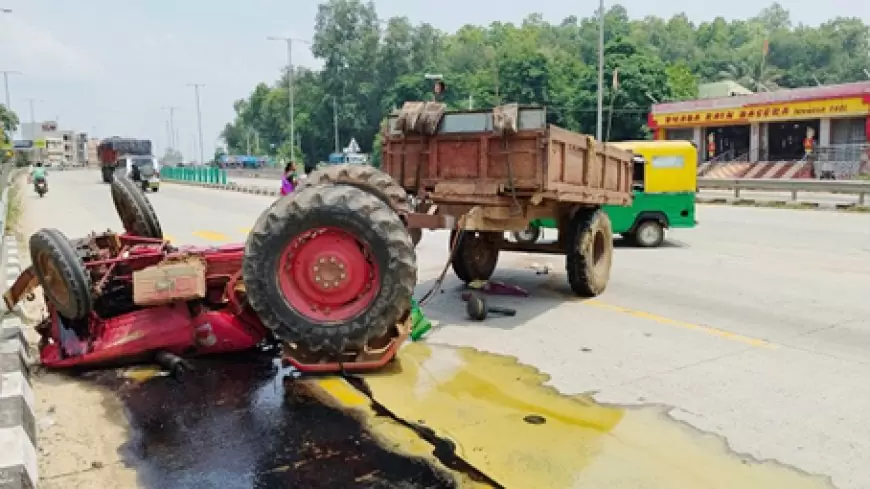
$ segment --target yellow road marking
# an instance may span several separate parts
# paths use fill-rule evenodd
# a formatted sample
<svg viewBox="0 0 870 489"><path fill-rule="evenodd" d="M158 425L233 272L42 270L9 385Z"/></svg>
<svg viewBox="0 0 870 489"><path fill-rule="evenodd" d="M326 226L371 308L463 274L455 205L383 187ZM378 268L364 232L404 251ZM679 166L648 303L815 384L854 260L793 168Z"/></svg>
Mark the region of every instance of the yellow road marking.
<svg viewBox="0 0 870 489"><path fill-rule="evenodd" d="M172 235L164 234L163 237L166 241L173 242L177 241L176 240L176 238Z"/></svg>
<svg viewBox="0 0 870 489"><path fill-rule="evenodd" d="M239 232L242 234L246 235L250 234L251 230L251 228L249 227L242 227L244 228L239 228Z"/></svg>
<svg viewBox="0 0 870 489"><path fill-rule="evenodd" d="M535 369L518 363L514 358L432 344L412 343L401 349L398 359L384 370L363 376L373 399L400 419L423 426L456 444L456 455L505 487L544 489L639 487L647 489L748 488L804 489L831 488L824 478L797 471L773 461L760 462L733 452L723 440L672 419L663 406L624 406L599 404L587 396L566 396L543 384L549 378Z"/></svg>
<svg viewBox="0 0 870 489"><path fill-rule="evenodd" d="M755 347L772 348L779 346L762 339L749 337L716 328L678 320L665 317L650 313L616 305L604 303L598 300L587 300L582 304L598 308L617 312L671 326L702 332L706 334L750 345Z"/></svg>
<svg viewBox="0 0 870 489"><path fill-rule="evenodd" d="M222 242L227 242L231 240L227 235L217 232L205 230L203 231L194 231L192 234L195 236L205 240L211 241Z"/></svg>

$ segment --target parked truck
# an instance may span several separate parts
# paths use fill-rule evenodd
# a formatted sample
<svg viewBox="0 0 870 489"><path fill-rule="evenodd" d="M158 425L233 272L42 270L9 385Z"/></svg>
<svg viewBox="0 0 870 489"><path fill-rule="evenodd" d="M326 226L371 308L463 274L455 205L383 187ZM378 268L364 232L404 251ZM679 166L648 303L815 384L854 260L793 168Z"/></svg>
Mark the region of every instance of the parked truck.
<svg viewBox="0 0 870 489"><path fill-rule="evenodd" d="M120 173L125 175L129 172L134 179L142 186L143 190L150 189L156 191L159 187L159 164L152 153L152 144L150 140L134 139L114 137L103 140L98 146L97 152L101 167L102 181L111 184L116 174Z"/></svg>
<svg viewBox="0 0 870 489"><path fill-rule="evenodd" d="M489 279L494 272L501 250L565 255L568 280L575 295L590 297L602 293L609 280L613 253L612 226L604 205L629 206L632 202L632 152L547 123L545 107L520 107L516 103L482 111L446 112L444 104L437 102L410 102L390 117L383 134L382 171L363 165L334 165L310 174L301 187L316 185L349 185L369 190L401 215L415 245L422 237L422 229L450 229L449 247L453 272L465 283ZM535 219L551 219L558 230L557 243L521 243L505 240L505 232L522 231Z"/></svg>

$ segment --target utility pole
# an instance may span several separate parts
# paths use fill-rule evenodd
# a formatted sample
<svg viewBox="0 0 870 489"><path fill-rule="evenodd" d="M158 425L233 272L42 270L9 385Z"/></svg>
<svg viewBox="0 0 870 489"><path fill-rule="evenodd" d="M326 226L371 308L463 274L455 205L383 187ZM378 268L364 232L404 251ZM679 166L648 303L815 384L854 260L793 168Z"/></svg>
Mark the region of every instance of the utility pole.
<svg viewBox="0 0 870 489"><path fill-rule="evenodd" d="M277 41L282 41L286 43L287 49L288 64L287 68L288 80L289 106L290 139L291 153L291 161L295 160L295 151L296 147L295 140L296 136L295 129L295 96L294 91L295 85L294 81L295 77L292 56L292 46L294 41L312 44L308 40L288 37L274 36L268 36L266 40Z"/></svg>
<svg viewBox="0 0 870 489"><path fill-rule="evenodd" d="M603 133L603 99L604 77L604 33L605 23L604 0L600 0L598 13L599 19L598 58L598 83L597 106L596 137L597 141L602 141Z"/></svg>
<svg viewBox="0 0 870 489"><path fill-rule="evenodd" d="M334 126L334 152L338 154L340 145L339 138L339 125L337 105L336 97L333 97Z"/></svg>
<svg viewBox="0 0 870 489"><path fill-rule="evenodd" d="M204 164L204 148L202 128L202 123L200 101L200 88L206 85L202 84L192 83L187 85L194 88L196 103L199 144L200 164Z"/></svg>
<svg viewBox="0 0 870 489"><path fill-rule="evenodd" d="M174 121L174 116L175 110L180 108L176 106L169 106L167 107L163 107L163 109L168 111L169 115L169 144L170 148L178 150L177 145L178 143L176 135L176 131Z"/></svg>
<svg viewBox="0 0 870 489"><path fill-rule="evenodd" d="M5 94L5 105L8 110L11 110L11 103L9 81L9 75L19 75L24 74L19 71L13 70L0 70L3 74Z"/></svg>

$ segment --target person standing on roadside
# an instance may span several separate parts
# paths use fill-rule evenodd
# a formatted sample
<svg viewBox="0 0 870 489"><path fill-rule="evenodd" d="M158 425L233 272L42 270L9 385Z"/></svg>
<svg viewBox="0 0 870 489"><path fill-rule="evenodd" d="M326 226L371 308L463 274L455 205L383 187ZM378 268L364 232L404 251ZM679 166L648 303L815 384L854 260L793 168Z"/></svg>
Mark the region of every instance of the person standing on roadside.
<svg viewBox="0 0 870 489"><path fill-rule="evenodd" d="M284 173L282 178L281 195L284 196L292 192L298 184L297 172L295 163L291 161L284 167Z"/></svg>

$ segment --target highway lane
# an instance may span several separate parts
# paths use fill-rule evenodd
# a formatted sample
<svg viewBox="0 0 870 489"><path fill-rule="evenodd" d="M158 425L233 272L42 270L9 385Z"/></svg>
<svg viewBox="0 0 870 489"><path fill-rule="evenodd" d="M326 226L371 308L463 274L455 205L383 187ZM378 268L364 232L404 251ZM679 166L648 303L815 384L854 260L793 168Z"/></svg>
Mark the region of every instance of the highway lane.
<svg viewBox="0 0 870 489"><path fill-rule="evenodd" d="M426 310L440 324L428 339L431 344L462 346L513 357L550 375L548 384L567 394L584 393L634 414L624 419L643 419L645 406L656 405L671 407L670 416L704 432L723 436L731 449L757 460L772 459L807 472L832 477L838 488L858 489L870 486L870 474L859 461L870 459L870 423L866 420L870 399L865 387L870 368L867 353L870 343L870 217L862 215L700 206L698 229L672 232L667 246L653 251L618 247L610 288L594 301L567 300L562 258L505 253L497 278L530 288L533 298L514 300L519 312L516 318L494 318L482 324L464 320L453 277ZM178 242L203 244L242 240L251 224L272 198L167 184L158 194L148 194L163 222L164 230ZM103 227L120 227L106 188L97 183L98 175L90 171L51 175L51 193L43 200L25 196L38 226L57 226L72 236ZM417 412L398 415L429 417L469 453L491 453L490 461L480 460L489 473L510 478L510 458L496 456L504 450L524 450L532 438L498 438L482 428L472 432L458 430L456 419L468 419L469 412L446 418L420 404ZM420 379L409 375L374 376L369 381L375 399L400 411ZM441 269L447 251L444 232L427 233L419 249L421 294ZM612 482L617 472L606 461L621 459L618 450L613 457L601 457L574 475L575 487L584 487L583 478ZM513 369L494 356L461 361L493 373ZM668 447L675 437L670 417L661 417L662 431L644 442ZM637 436L631 421L622 421L623 438ZM722 446L714 460L736 459ZM407 356L412 359L429 355L415 346ZM702 433L691 430L685 437L701 444ZM529 269L547 265L552 269L544 276ZM485 420L493 403L484 404L478 410ZM782 469L793 477L799 472Z"/></svg>

